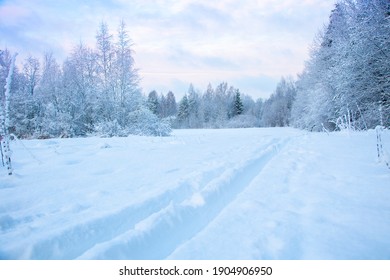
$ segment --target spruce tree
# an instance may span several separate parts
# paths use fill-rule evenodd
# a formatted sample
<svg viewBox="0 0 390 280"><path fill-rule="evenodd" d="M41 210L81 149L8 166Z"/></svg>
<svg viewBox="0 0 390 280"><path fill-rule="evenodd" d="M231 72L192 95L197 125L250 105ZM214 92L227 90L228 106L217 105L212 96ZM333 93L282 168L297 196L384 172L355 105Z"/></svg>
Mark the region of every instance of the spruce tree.
<svg viewBox="0 0 390 280"><path fill-rule="evenodd" d="M147 106L150 111L156 115L158 115L158 112L159 104L157 92L154 90L149 93L147 102Z"/></svg>
<svg viewBox="0 0 390 280"><path fill-rule="evenodd" d="M241 96L239 90L236 90L236 92L234 98L234 116L241 115L243 112L243 104L241 98Z"/></svg>
<svg viewBox="0 0 390 280"><path fill-rule="evenodd" d="M174 92L169 91L167 95L166 101L167 103L167 116L172 116L176 115L177 111L177 108L175 96L173 93Z"/></svg>
<svg viewBox="0 0 390 280"><path fill-rule="evenodd" d="M184 127L188 128L189 124L189 101L187 95L186 96L185 94L180 103L178 113L178 120L181 126Z"/></svg>

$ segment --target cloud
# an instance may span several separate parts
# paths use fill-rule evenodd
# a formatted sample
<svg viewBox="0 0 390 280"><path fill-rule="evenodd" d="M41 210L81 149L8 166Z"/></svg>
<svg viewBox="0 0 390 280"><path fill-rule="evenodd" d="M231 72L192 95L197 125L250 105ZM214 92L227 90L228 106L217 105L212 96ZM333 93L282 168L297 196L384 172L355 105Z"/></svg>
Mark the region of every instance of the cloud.
<svg viewBox="0 0 390 280"><path fill-rule="evenodd" d="M281 79L264 75L252 76L248 75L246 76L238 77L232 81L235 87L241 88L242 93L257 97L258 98L266 98L273 92L275 88L275 84Z"/></svg>
<svg viewBox="0 0 390 280"><path fill-rule="evenodd" d="M238 82L242 91L257 96L264 95L272 83L276 84L280 76L293 75L302 70L304 61L308 56L308 47L317 31L326 21L333 5L332 1L312 0L295 1L291 0L228 0L220 1L198 0L158 0L154 1L136 0L83 1L75 0L60 0L56 1L44 0L8 0L0 2L0 48L7 47L22 54L39 56L45 51L52 51L59 60L64 59L74 45L81 41L91 47L95 47L95 36L100 22L105 20L114 34L121 18L127 23L129 34L134 43L136 65L144 77L141 84L145 89L183 91L183 84L193 83L205 88L209 82Z"/></svg>

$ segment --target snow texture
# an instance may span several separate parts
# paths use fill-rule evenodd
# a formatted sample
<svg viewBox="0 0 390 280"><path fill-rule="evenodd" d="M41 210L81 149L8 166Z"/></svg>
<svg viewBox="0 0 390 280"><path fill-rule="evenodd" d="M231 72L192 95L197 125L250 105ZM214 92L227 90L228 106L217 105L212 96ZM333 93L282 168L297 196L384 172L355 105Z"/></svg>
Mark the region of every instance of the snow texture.
<svg viewBox="0 0 390 280"><path fill-rule="evenodd" d="M15 141L11 143L13 149L14 176L8 176L4 167L0 169L0 259L390 259L390 172L386 165L377 160L375 130L363 132L312 133L286 128L264 129L177 130L169 137L130 136L125 138L89 138L34 140ZM382 138L384 149L390 149L390 132L384 131Z"/></svg>

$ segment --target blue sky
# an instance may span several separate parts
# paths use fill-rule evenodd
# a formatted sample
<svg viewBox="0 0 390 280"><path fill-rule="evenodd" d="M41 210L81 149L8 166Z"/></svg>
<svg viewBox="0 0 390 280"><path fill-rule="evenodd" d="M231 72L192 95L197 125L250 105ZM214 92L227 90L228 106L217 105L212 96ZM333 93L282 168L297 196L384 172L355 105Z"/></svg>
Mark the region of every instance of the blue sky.
<svg viewBox="0 0 390 280"><path fill-rule="evenodd" d="M128 26L129 34L133 42L134 57L142 79L141 84L145 94L154 89L164 94L170 89L178 96L182 96L187 90L191 82L199 90L205 90L210 81L214 87L221 82L225 81L255 98L270 96L281 76L295 75L301 71L308 56L308 49L315 35L328 20L334 1L314 0L226 0L222 1L200 0L154 0L111 0L107 1L55 0L0 0L0 47L20 52L19 60L23 60L27 55L40 56L46 51L52 51L60 62L64 59L73 47L81 41L94 48L96 31L100 22L105 21L114 35L122 18Z"/></svg>

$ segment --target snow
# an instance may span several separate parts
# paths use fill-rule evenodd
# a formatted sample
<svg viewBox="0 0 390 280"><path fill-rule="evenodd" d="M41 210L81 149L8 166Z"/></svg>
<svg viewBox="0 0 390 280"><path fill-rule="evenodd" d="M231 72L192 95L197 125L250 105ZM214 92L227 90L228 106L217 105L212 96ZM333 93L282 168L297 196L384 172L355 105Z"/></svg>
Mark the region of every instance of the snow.
<svg viewBox="0 0 390 280"><path fill-rule="evenodd" d="M84 138L12 141L14 175L8 176L5 168L0 168L0 259L390 259L390 169L376 157L376 135L374 130L364 132L310 133L289 128L248 129L194 130L175 130L170 137L131 136L122 138ZM384 149L390 150L390 133L386 130L382 136Z"/></svg>

